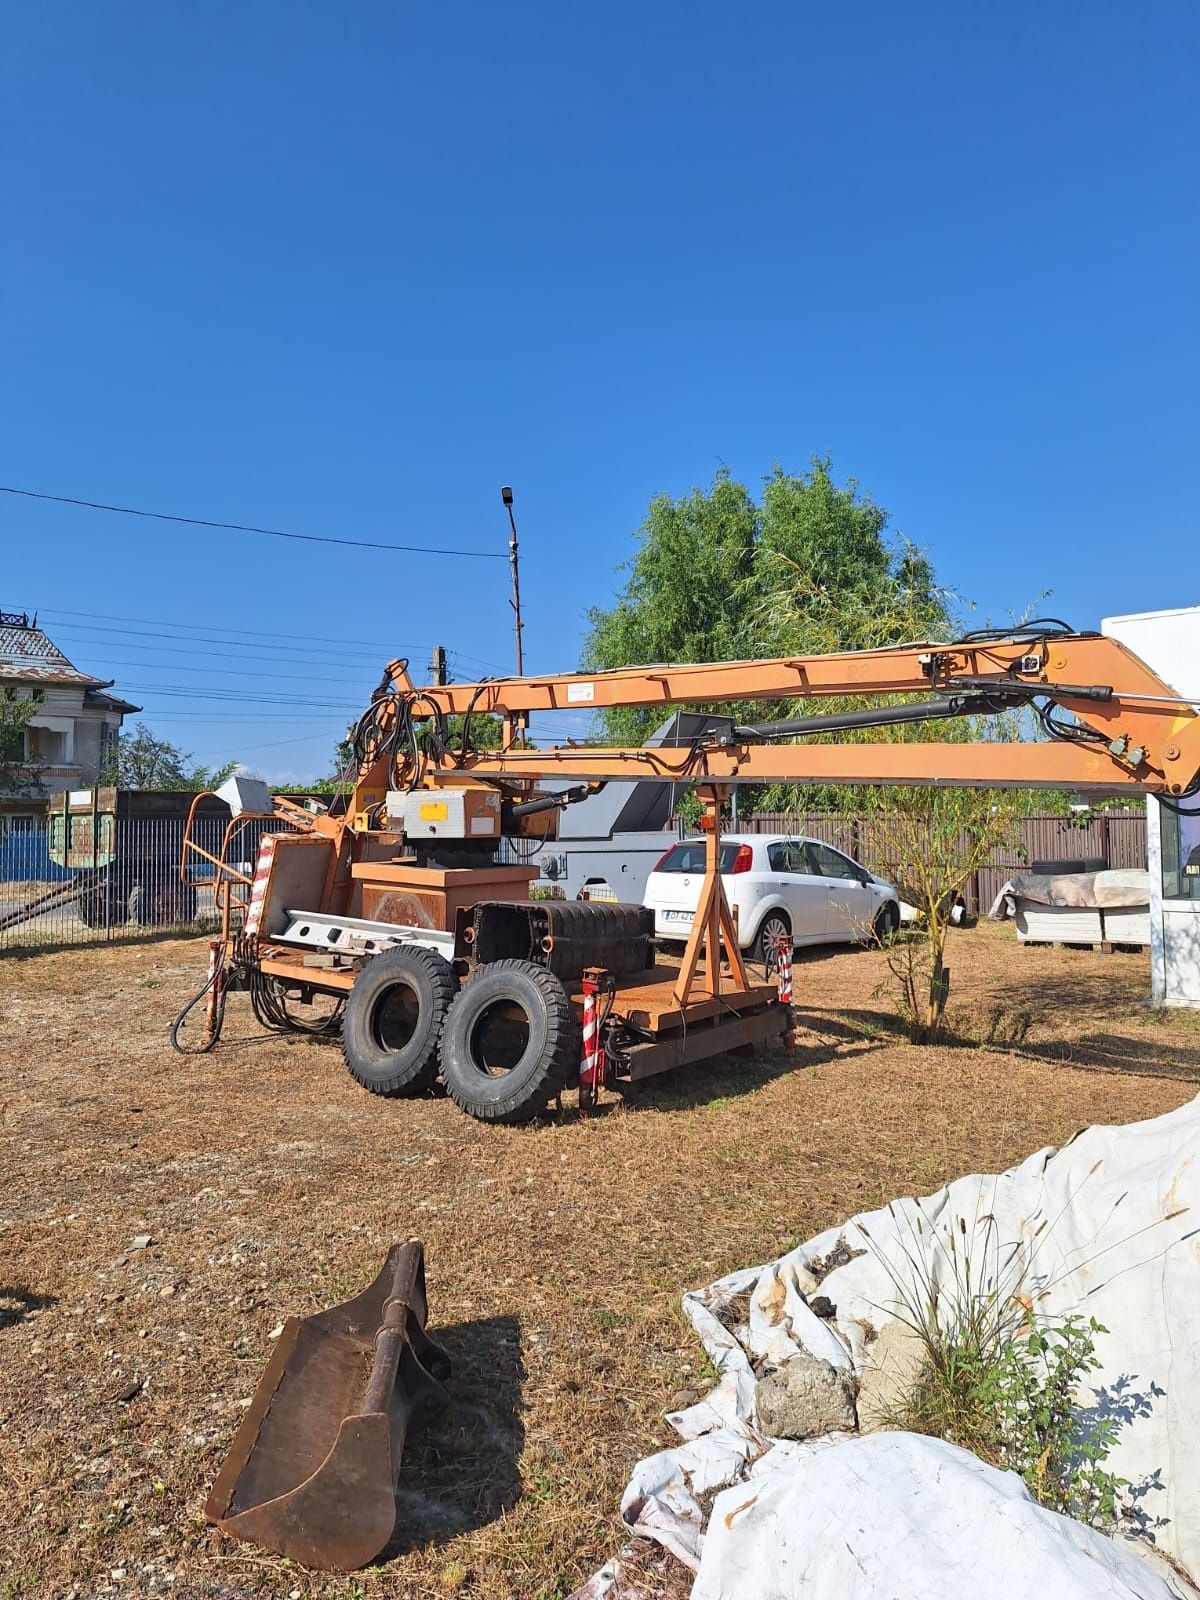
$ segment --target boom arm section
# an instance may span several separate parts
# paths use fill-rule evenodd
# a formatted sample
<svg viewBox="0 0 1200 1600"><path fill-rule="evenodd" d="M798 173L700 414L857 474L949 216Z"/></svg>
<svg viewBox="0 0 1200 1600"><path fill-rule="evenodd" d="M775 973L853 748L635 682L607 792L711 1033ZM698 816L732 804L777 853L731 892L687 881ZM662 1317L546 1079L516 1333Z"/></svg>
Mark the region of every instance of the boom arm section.
<svg viewBox="0 0 1200 1600"><path fill-rule="evenodd" d="M487 680L471 684L413 687L402 662L389 665L394 694L413 718L497 715L505 719L510 740L500 752L470 750L425 762L418 781L426 787L475 780L634 779L720 783L732 781L1063 787L1090 791L1132 789L1174 796L1192 793L1200 773L1200 722L1194 705L1183 700L1125 646L1100 634L1017 632L1005 637L974 636L950 643L920 643L867 651L707 664L649 666L597 673ZM515 735L531 713L569 710L718 704L733 701L919 696L955 696L968 703L949 711L947 700L904 706L903 720L944 717L972 709L1028 706L1037 711L1051 740L998 743L769 743L772 738L843 732L852 722L814 719L762 728L714 721L709 731L683 748L604 749L572 744L534 751Z"/></svg>

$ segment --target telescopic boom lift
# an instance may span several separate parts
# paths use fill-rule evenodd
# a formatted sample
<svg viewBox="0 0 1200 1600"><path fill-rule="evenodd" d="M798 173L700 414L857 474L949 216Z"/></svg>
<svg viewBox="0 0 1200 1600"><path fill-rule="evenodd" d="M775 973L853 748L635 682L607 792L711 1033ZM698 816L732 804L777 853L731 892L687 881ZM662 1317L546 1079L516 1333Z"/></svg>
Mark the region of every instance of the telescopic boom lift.
<svg viewBox="0 0 1200 1600"><path fill-rule="evenodd" d="M183 864L184 880L215 879L222 920L208 984L206 1044L218 1033L224 994L235 983L249 989L258 1018L270 1027L311 1027L293 1009L324 993L346 1006L320 1027L340 1028L349 1070L370 1090L392 1094L426 1089L440 1074L460 1106L485 1120L520 1121L536 1114L578 1074L579 1025L588 995L601 992L594 1072L585 1067L586 1099L604 1077L637 1077L778 1036L787 1024L774 987L747 974L718 872L721 806L734 783L788 782L1062 788L1089 793L1154 793L1170 804L1184 804L1200 787L1200 719L1191 705L1118 641L1046 621L1012 631L848 653L415 685L403 660L392 661L354 733L355 766L344 813L314 813L281 796L238 808L219 854L203 851L189 829ZM561 808L619 778L693 784L706 807L708 873L680 969L655 965L649 915L637 907L529 900L529 853L554 835ZM614 748L569 742L538 748L526 736L531 716L614 708L704 707L698 733L654 746ZM942 743L909 739L861 741L862 730L994 715L1011 711L1027 737ZM749 723L708 708L770 700L799 714ZM500 719L501 748L483 748L477 737L484 719ZM816 710L829 699L852 702L852 709Z"/></svg>

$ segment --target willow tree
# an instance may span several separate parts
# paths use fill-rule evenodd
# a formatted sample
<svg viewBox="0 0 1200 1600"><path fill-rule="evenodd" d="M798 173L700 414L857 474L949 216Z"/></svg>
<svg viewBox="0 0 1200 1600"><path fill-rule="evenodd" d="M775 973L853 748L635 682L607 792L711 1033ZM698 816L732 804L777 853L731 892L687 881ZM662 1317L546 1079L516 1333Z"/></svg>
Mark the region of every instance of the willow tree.
<svg viewBox="0 0 1200 1600"><path fill-rule="evenodd" d="M778 466L764 481L759 501L723 468L708 490L695 489L677 499L662 494L652 501L638 535L638 549L624 570L629 573L613 607L592 609L581 664L586 671L665 662L704 662L767 656L810 647L794 642L805 620L785 613L798 571L815 576L811 595L824 614L812 637L821 638L833 599L842 619L836 649L864 646L861 624L892 605L898 595L920 596L932 630L946 619L929 564L905 543L888 540L889 515L853 479L837 484L828 458L813 458L809 472L791 475ZM641 742L665 713L663 707L648 710L615 709L602 715L600 732L613 743ZM788 714L789 701L771 705L723 707L741 718Z"/></svg>

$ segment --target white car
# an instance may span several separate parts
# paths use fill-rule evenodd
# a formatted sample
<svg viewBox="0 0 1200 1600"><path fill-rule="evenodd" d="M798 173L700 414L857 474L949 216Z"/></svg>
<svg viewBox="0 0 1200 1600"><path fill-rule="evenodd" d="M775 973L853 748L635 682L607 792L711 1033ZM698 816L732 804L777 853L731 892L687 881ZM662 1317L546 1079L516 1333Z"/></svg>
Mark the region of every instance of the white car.
<svg viewBox="0 0 1200 1600"><path fill-rule="evenodd" d="M811 838L769 834L725 834L721 840L721 870L726 896L736 917L739 945L767 963L775 938L790 933L794 946L865 939L872 931L881 936L894 932L900 925L899 896L894 886L866 870L837 849ZM677 842L659 860L648 878L643 904L654 911L656 938L663 941L687 941L704 877L707 841L698 837Z"/></svg>

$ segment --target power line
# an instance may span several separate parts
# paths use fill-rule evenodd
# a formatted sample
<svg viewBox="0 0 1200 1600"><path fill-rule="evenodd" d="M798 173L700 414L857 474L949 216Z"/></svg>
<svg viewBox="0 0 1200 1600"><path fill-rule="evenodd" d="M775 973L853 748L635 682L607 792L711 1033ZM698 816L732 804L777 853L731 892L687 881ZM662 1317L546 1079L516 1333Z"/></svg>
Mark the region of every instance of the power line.
<svg viewBox="0 0 1200 1600"><path fill-rule="evenodd" d="M220 645L232 650L258 650L276 653L288 647L227 640L207 634L199 634L184 636L153 629L133 628L110 628L91 623L85 630L90 634L109 634L140 638L151 638L167 640L178 646L195 643ZM67 624L55 630L67 637L80 637L80 629L74 624ZM376 660L380 659L370 649L361 651L365 659ZM312 662L313 656L303 658ZM92 643L105 643L102 639Z"/></svg>
<svg viewBox="0 0 1200 1600"><path fill-rule="evenodd" d="M251 639L264 639L362 646L386 650L394 647L377 641L338 638L308 634L291 634L266 630L245 630L222 625L216 631ZM146 618L83 612L51 607L25 608L38 611L39 616L81 618L93 621L133 622L194 631L209 625L164 618ZM430 645L423 643L414 647L421 650L429 649Z"/></svg>
<svg viewBox="0 0 1200 1600"><path fill-rule="evenodd" d="M507 553L499 552L402 545L380 542L312 535L237 523L152 511L0 485L0 493L41 501L63 504L81 508L191 526L248 533L299 541L407 553L468 558L507 560Z"/></svg>
<svg viewBox="0 0 1200 1600"><path fill-rule="evenodd" d="M298 686L302 682L297 672L270 672L258 670L251 671L244 665L214 667L209 664L192 665L174 658L180 653L164 651L164 655L170 657L170 671L213 676L235 676L243 678L284 680ZM320 679L322 683L353 684L362 685L377 675L365 669L349 677L331 674L322 664ZM158 670L169 664L163 660L148 661L132 660L105 656L106 665L124 670L131 667ZM251 664L256 669L265 664L255 661ZM364 697L375 684L370 683L364 693Z"/></svg>
<svg viewBox="0 0 1200 1600"><path fill-rule="evenodd" d="M282 665L308 669L310 675L317 673L324 679L330 666L345 668L354 673L357 681L368 679L378 681L382 668L381 658L367 654L359 662L349 655L292 655L285 653L250 655L244 653L247 647L232 646L222 649L205 649L182 637L167 643L153 643L139 637L132 645L124 638L114 640L98 639L72 629L60 629L57 634L69 645L73 657L101 660L106 664L121 664L119 658L111 655L111 650L132 648L145 653L170 659L202 657L219 661L243 663L245 670ZM293 677L299 679L304 675L296 672Z"/></svg>
<svg viewBox="0 0 1200 1600"><path fill-rule="evenodd" d="M353 711L359 708L359 702L279 694L258 695L237 690L222 688L199 689L192 686L165 684L147 684L132 683L125 685L127 692L201 700L215 700L249 704L274 704L305 709L320 709L342 711Z"/></svg>
<svg viewBox="0 0 1200 1600"><path fill-rule="evenodd" d="M61 616L78 620L55 625L59 627L78 627L83 622L102 634L121 634L127 630L116 627L98 627L99 622L143 622L150 627L171 627L182 630L181 637L199 632L211 634L235 634L234 638L220 642L239 645L248 639L255 650L290 650L291 645L348 645L352 650L395 651L395 640L385 644L376 638L331 638L324 634L276 634L260 627L228 627L222 622L179 622L164 616L116 616L108 611L62 611L54 606L27 606L26 611L37 611L38 617ZM434 646L416 642L409 650L432 650ZM256 637L271 641L265 645L252 645Z"/></svg>
<svg viewBox="0 0 1200 1600"><path fill-rule="evenodd" d="M244 655L245 646L231 646L225 649L200 649L183 637L159 644L146 642L145 635L131 646L123 638L113 641L94 638L70 626L55 631L70 647L76 662L88 658L101 663L106 670L134 667L158 667L169 661L173 669L221 674L238 672L249 676L286 678L299 684L307 680L304 671L273 673L262 669L279 666L307 669L310 677L318 667L321 682L339 680L374 687L380 677L382 663L379 656L367 653L360 662L353 660L349 654L293 655L278 647L252 646L269 652L263 656ZM111 655L113 649L134 648L161 659L148 661ZM187 657L235 664L217 667L188 665L181 658ZM417 658L410 653L407 658L411 663Z"/></svg>
<svg viewBox="0 0 1200 1600"><path fill-rule="evenodd" d="M329 644L347 647L373 660L381 661L405 654L402 648L398 653L395 641L384 642L359 638L350 639L313 635L241 629L223 625L200 624L159 617L153 618L129 617L123 615L82 612L63 608L25 606L13 607L29 613L51 618L75 618L91 625L90 632L120 633L134 630L102 628L95 625L104 622L141 623L152 627L184 630L179 634L180 643L187 643L187 634L197 635L201 632L236 635L235 639L215 638L204 641L230 645L241 648L277 651L288 648L287 644L271 643L242 645L243 640L289 641L310 644ZM495 662L452 647L447 653L452 660L471 663L503 676L508 676L508 669ZM436 647L428 642L410 642L406 647L409 660ZM54 629L79 638L76 623L69 622ZM160 633L146 636L173 638L177 635Z"/></svg>
<svg viewBox="0 0 1200 1600"><path fill-rule="evenodd" d="M253 756L258 750L276 748L283 746L310 742L310 736L303 735L298 737L261 743L253 742L248 743L248 749Z"/></svg>
<svg viewBox="0 0 1200 1600"><path fill-rule="evenodd" d="M256 723L262 720L277 720L294 724L317 725L324 715L344 727L348 719L344 712L294 714L286 711L265 710L241 713L237 712L218 712L175 710L167 708L155 710L152 714L155 721L166 719L175 720L192 720L223 723L248 722Z"/></svg>
<svg viewBox="0 0 1200 1600"><path fill-rule="evenodd" d="M160 618L150 619L125 617L41 608L38 614L50 617L62 616L84 619L90 633L130 635L178 640L182 645L191 641L186 633L172 634L124 628L106 628L98 624L103 621L148 623L163 628L185 629L200 642L215 643L235 648L277 652L288 648L287 644L253 643L255 639L296 641L304 643L341 645L373 661L383 661L383 651L393 660L397 654L397 644L358 639L348 640L311 635L275 634L258 630L243 630L217 626L215 634L238 634L237 640L204 635L197 631L207 625L178 622ZM456 649L449 649L447 653L454 660L474 663L505 675L505 670L496 663ZM406 647L409 660L436 647L427 642L410 642ZM67 623L56 627L56 631L72 637L80 637L77 623Z"/></svg>
<svg viewBox="0 0 1200 1600"><path fill-rule="evenodd" d="M29 611L37 610L40 616L84 619L90 622L113 622L145 624L154 627L170 627L193 633L203 631L234 635L247 639L281 640L290 642L334 644L374 650L394 650L395 644L357 638L351 639L312 635L308 633L290 634L258 629L254 630L239 629L228 626L180 621L161 617L149 618L82 612L50 607L29 607ZM431 644L422 642L411 645L411 649L423 651L433 648Z"/></svg>

